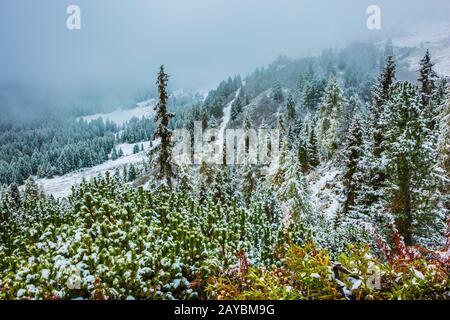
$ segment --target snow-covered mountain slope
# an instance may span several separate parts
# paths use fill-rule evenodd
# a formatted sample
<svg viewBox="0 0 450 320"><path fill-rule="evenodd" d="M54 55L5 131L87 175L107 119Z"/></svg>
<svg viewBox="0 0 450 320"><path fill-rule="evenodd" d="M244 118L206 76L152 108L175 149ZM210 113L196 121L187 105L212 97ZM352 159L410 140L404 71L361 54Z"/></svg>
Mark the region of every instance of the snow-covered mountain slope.
<svg viewBox="0 0 450 320"><path fill-rule="evenodd" d="M219 146L223 145L225 137L225 131L230 121L231 117L231 111L233 103L235 102L241 90L242 89L238 89L233 100L228 103L224 108L223 111L224 115L221 124L219 131L219 142L218 144Z"/></svg>
<svg viewBox="0 0 450 320"><path fill-rule="evenodd" d="M114 173L115 170L120 169L131 164L140 164L142 161L147 159L147 153L150 148L150 141L141 142L144 146L144 151L133 155L133 144L121 144L115 147L117 149L121 148L125 155L115 160L110 160L96 166L52 178L45 178L36 180L38 184L47 195L52 195L56 198L61 198L66 197L70 194L72 186L75 186L81 183L83 179L89 180L108 171Z"/></svg>
<svg viewBox="0 0 450 320"><path fill-rule="evenodd" d="M106 121L107 120L114 122L119 125L123 125L134 117L138 118L147 117L152 117L154 112L153 109L156 103L156 99L149 99L151 100L144 101L137 104L136 108L125 110L118 110L108 113L101 113L77 118L82 119L88 122L101 118Z"/></svg>
<svg viewBox="0 0 450 320"><path fill-rule="evenodd" d="M425 50L429 49L435 65L435 70L441 75L450 76L450 22L437 22L437 23L422 25L418 25L406 28L400 32L398 31L390 35L393 45L398 48L403 48L399 51L400 59L408 65L409 71L416 72L419 67L419 62L423 55Z"/></svg>

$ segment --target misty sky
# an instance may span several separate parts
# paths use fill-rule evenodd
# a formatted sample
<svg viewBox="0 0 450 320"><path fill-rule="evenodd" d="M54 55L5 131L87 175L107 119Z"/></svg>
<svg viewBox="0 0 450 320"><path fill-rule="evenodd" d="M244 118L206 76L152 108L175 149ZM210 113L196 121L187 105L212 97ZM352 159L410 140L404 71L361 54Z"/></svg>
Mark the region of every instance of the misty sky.
<svg viewBox="0 0 450 320"><path fill-rule="evenodd" d="M369 4L378 4L382 10L382 28L386 30L395 26L413 24L426 19L433 21L450 17L450 0L383 0L161 0L0 0L0 84L11 83L37 84L50 88L68 89L82 85L95 87L109 85L126 89L152 86L157 69L160 64L165 64L173 82L179 86L190 87L212 86L228 76L238 73L245 75L256 67L268 64L280 54L295 57L316 52L321 48L338 45L351 40L372 36L374 32L366 29L366 9ZM66 27L66 8L71 4L80 5L82 12L82 30L70 32Z"/></svg>

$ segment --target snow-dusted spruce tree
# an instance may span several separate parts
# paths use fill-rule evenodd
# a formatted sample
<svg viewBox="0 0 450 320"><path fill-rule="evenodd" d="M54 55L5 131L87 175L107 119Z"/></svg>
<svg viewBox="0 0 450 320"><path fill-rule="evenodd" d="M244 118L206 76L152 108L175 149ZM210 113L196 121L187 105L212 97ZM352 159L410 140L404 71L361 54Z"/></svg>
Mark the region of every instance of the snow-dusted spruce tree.
<svg viewBox="0 0 450 320"><path fill-rule="evenodd" d="M368 127L369 131L368 151L363 158L367 168L365 175L365 186L364 199L360 199L361 208L365 208L365 214L376 220L382 220L374 217L382 217L384 213L384 186L386 177L385 170L386 164L382 156L386 141L385 132L385 128L382 119L385 104L389 102L391 98L391 90L395 80L396 67L394 58L388 55L385 66L378 79L377 83L372 90L372 102L369 107Z"/></svg>
<svg viewBox="0 0 450 320"><path fill-rule="evenodd" d="M234 101L231 107L231 113L230 120L232 121L236 120L243 110L243 104L242 99L239 95Z"/></svg>
<svg viewBox="0 0 450 320"><path fill-rule="evenodd" d="M438 77L433 68L429 51L427 50L424 57L420 60L420 66L418 82L420 95L422 103L422 110L427 129L431 148L436 148L439 133L438 130L438 119L440 107L444 101L445 91L442 86L446 86L444 81L439 81Z"/></svg>
<svg viewBox="0 0 450 320"><path fill-rule="evenodd" d="M295 121L297 117L296 104L293 96L291 92L288 96L287 100L286 109L286 117L287 121L289 124L294 122Z"/></svg>
<svg viewBox="0 0 450 320"><path fill-rule="evenodd" d="M310 214L312 210L309 194L308 185L305 178L302 174L298 160L294 153L290 152L287 157L287 161L282 165L284 168L284 180L279 189L280 198L297 214L301 215L306 214Z"/></svg>
<svg viewBox="0 0 450 320"><path fill-rule="evenodd" d="M272 97L275 102L279 104L283 103L285 99L284 97L283 90L279 81L276 81L272 90Z"/></svg>
<svg viewBox="0 0 450 320"><path fill-rule="evenodd" d="M128 181L130 182L134 181L137 177L137 171L136 167L132 164L131 163L128 169L128 173L127 178L128 176Z"/></svg>
<svg viewBox="0 0 450 320"><path fill-rule="evenodd" d="M287 160L289 149L286 129L284 117L281 113L278 118L279 142L279 153L278 158L275 165L271 164L271 175L272 181L276 186L280 186L283 181L285 170L284 164Z"/></svg>
<svg viewBox="0 0 450 320"><path fill-rule="evenodd" d="M154 139L159 139L159 143L156 147L154 151L156 155L156 164L158 168L158 171L156 175L157 180L162 181L168 188L172 188L174 174L174 170L171 158L172 147L171 145L172 131L168 128L170 119L174 117L174 114L168 111L168 101L169 97L167 91L167 86L169 75L165 73L164 66L162 65L158 74L157 81L159 96L159 101L154 109L156 113L155 116L155 120L157 126L154 132Z"/></svg>
<svg viewBox="0 0 450 320"><path fill-rule="evenodd" d="M422 103L424 107L428 105L433 97L434 92L436 88L436 82L438 77L433 69L433 65L431 61L431 58L429 50L426 50L424 57L420 61L420 71L419 69L420 74L418 79L421 99Z"/></svg>
<svg viewBox="0 0 450 320"><path fill-rule="evenodd" d="M292 94L289 94L286 105L286 113L287 137L289 146L288 146L290 150L294 150L294 149L298 148L299 141L299 137L302 129L302 122L300 118L297 113L295 100Z"/></svg>
<svg viewBox="0 0 450 320"><path fill-rule="evenodd" d="M24 197L23 204L26 209L30 209L34 207L39 198L43 196L42 192L39 187L35 181L32 177L30 177L26 180L25 184Z"/></svg>
<svg viewBox="0 0 450 320"><path fill-rule="evenodd" d="M359 113L362 117L362 104L359 98L356 94L354 94L350 96L350 97L346 102L344 108L344 114L341 129L343 135L345 136L349 133L350 127L354 118L355 114Z"/></svg>
<svg viewBox="0 0 450 320"><path fill-rule="evenodd" d="M386 188L386 209L393 214L399 231L404 237L406 244L411 245L417 243L429 245L437 245L441 242L445 226L442 211L438 209L439 193L432 177L434 163L436 155L433 149L428 147L429 143L425 122L421 108L421 97L416 87L409 82L395 83L392 93L392 99L385 106L383 117L383 124L386 129L386 144L382 156L386 162L387 183Z"/></svg>
<svg viewBox="0 0 450 320"><path fill-rule="evenodd" d="M441 192L443 196L443 206L448 215L450 208L450 92L450 88L447 86L447 98L441 105L440 110L437 121L439 126L439 134L437 144L438 156L437 167L438 179L441 186Z"/></svg>
<svg viewBox="0 0 450 320"><path fill-rule="evenodd" d="M21 206L22 202L21 195L18 187L17 184L13 183L12 183L9 188L8 194L9 196L9 202L13 210L17 210Z"/></svg>
<svg viewBox="0 0 450 320"><path fill-rule="evenodd" d="M308 172L310 168L308 150L309 150L308 131L308 127L304 127L300 132L297 139L296 150L297 150L298 158L301 168L301 169L303 173L307 173Z"/></svg>
<svg viewBox="0 0 450 320"><path fill-rule="evenodd" d="M307 163L305 164L302 163L302 167L307 167L308 169L312 169L316 168L320 165L319 148L319 143L317 138L317 134L314 122L308 115L305 119L305 133L307 141Z"/></svg>
<svg viewBox="0 0 450 320"><path fill-rule="evenodd" d="M329 81L320 106L318 122L319 130L318 138L319 136L320 153L321 159L326 160L331 159L339 145L341 138L340 131L343 114L344 98L339 84L335 76L332 76Z"/></svg>
<svg viewBox="0 0 450 320"><path fill-rule="evenodd" d="M372 91L372 98L373 100L369 110L370 116L369 127L371 128L372 136L372 151L375 158L379 158L382 151L384 136L384 129L380 120L384 110L384 105L391 99L391 88L395 81L396 65L393 56L388 56L385 67L384 68L378 79L378 83L374 87Z"/></svg>
<svg viewBox="0 0 450 320"><path fill-rule="evenodd" d="M280 165L283 167L283 179L278 191L279 198L282 203L282 205L285 209L287 215L286 219L292 219L292 223L301 223L305 225L312 225L314 222L313 212L313 208L310 200L310 196L307 182L305 177L302 173L298 158L293 152L289 152L285 162Z"/></svg>
<svg viewBox="0 0 450 320"><path fill-rule="evenodd" d="M368 168L367 158L368 146L367 142L368 138L366 127L366 122L359 111L357 112L351 122L348 135L343 148L343 162L344 166L342 183L344 188L343 202L335 217L333 226L334 230L330 246L336 252L342 252L346 247L348 243L356 243L361 242L375 244L373 231L379 232L384 231L380 226L388 225L389 217L381 211L367 206L367 197L366 193L369 188L366 181Z"/></svg>
<svg viewBox="0 0 450 320"><path fill-rule="evenodd" d="M111 155L111 160L113 160L113 161L118 159L118 155L117 150L116 148L113 148Z"/></svg>
<svg viewBox="0 0 450 320"><path fill-rule="evenodd" d="M363 157L365 152L364 147L364 140L365 136L363 120L361 114L357 111L350 125L348 137L344 149L344 156L345 170L343 179L343 183L345 190L345 200L343 204L342 212L344 216L353 210L359 210L355 207L356 199L360 194L364 185L363 174L365 169L363 166Z"/></svg>

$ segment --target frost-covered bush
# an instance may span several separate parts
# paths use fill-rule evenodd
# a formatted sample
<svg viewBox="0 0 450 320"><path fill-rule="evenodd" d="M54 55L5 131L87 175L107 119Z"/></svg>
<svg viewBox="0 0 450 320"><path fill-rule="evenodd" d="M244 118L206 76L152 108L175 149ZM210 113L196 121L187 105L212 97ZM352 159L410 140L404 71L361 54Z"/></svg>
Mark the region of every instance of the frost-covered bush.
<svg viewBox="0 0 450 320"><path fill-rule="evenodd" d="M28 209L10 209L9 200L5 197L1 208L0 299L27 298L46 299L99 298L122 299L129 297L140 299L194 299L203 297L204 280L218 271L232 266L236 261L235 253L239 250L249 251L252 264L259 265L275 263L275 250L284 240L282 225L277 217L268 217L257 204L252 210L239 207L235 201L228 205L215 201L210 197L200 206L191 196L178 192L157 191L152 192L121 185L119 180L106 175L74 189L68 204L62 204L50 199L38 198L27 204Z"/></svg>
<svg viewBox="0 0 450 320"><path fill-rule="evenodd" d="M417 253L404 245L399 235L390 242L396 246L391 250L387 243L378 238L379 252L385 253L385 257L378 257L368 247L356 244L351 235L342 236L342 243L355 243L353 247L336 248L327 244L330 239L316 234L319 229L326 230L321 223L315 229L292 216L286 224L286 213L278 209L276 200L254 197L249 208L234 199L219 200L210 194L200 201L187 192L162 190L150 191L130 187L107 175L73 189L72 194L66 202L56 201L37 192L36 186L30 185L22 198L13 199L8 192L3 194L0 204L0 299L203 299L207 298L232 299L411 299L448 298L449 277L448 262L448 251ZM373 288L368 285L374 270L380 273L380 288Z"/></svg>

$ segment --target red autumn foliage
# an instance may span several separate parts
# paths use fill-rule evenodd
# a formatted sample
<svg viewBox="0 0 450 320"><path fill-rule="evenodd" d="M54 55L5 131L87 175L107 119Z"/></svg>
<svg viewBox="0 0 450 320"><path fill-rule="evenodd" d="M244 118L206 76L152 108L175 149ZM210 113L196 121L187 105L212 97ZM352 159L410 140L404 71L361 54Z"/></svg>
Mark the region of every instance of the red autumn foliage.
<svg viewBox="0 0 450 320"><path fill-rule="evenodd" d="M249 264L247 258L246 252L243 250L241 250L236 253L236 257L240 258L239 259L239 270L241 273L242 274L246 274L248 270Z"/></svg>
<svg viewBox="0 0 450 320"><path fill-rule="evenodd" d="M445 246L441 249L437 250L433 250L425 248L419 245L409 246L406 245L403 237L398 230L395 223L391 223L393 250L389 245L377 232L375 235L375 239L378 247L390 264L406 264L426 256L434 263L440 264L447 267L450 263L450 218L447 222L448 227L446 236L447 238Z"/></svg>

